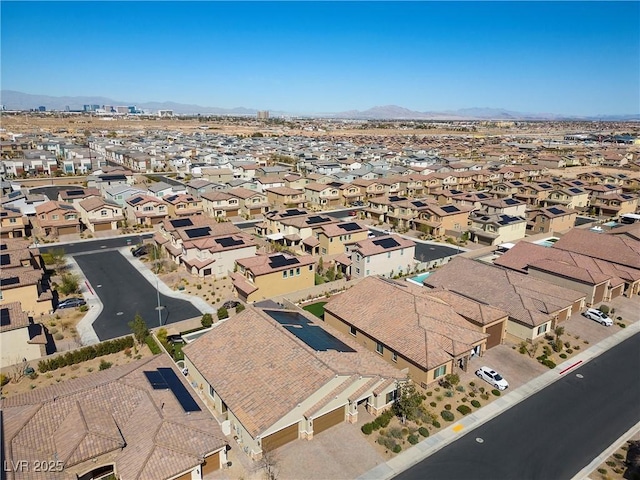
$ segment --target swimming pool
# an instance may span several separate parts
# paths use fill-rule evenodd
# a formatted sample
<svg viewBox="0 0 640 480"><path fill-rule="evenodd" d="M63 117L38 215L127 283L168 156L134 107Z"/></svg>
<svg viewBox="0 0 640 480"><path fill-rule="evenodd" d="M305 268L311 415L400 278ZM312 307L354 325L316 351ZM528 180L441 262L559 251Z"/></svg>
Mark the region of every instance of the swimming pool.
<svg viewBox="0 0 640 480"><path fill-rule="evenodd" d="M550 247L553 246L555 242L556 242L560 239L555 237L551 237L546 239L544 239L533 243L546 247Z"/></svg>
<svg viewBox="0 0 640 480"><path fill-rule="evenodd" d="M433 272L426 272L421 274L414 277L408 278L406 280L413 283L418 285L423 286L423 281Z"/></svg>

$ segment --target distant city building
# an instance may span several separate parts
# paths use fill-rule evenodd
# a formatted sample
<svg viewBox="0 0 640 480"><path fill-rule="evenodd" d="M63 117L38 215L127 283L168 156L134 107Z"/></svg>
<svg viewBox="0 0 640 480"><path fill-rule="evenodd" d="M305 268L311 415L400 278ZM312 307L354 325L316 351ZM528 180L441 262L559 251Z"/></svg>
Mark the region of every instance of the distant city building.
<svg viewBox="0 0 640 480"><path fill-rule="evenodd" d="M172 117L173 115L173 110L158 110L158 116L161 117Z"/></svg>
<svg viewBox="0 0 640 480"><path fill-rule="evenodd" d="M105 105L104 104L103 109L106 113L114 113L116 111L114 107L110 105Z"/></svg>
<svg viewBox="0 0 640 480"><path fill-rule="evenodd" d="M66 105L65 108L65 112L71 112L70 106L68 105Z"/></svg>
<svg viewBox="0 0 640 480"><path fill-rule="evenodd" d="M116 109L116 113L121 114L125 114L129 113L129 107L127 106L117 106Z"/></svg>
<svg viewBox="0 0 640 480"><path fill-rule="evenodd" d="M40 106L36 109L41 112L45 112L46 111L46 107L44 106Z"/></svg>
<svg viewBox="0 0 640 480"><path fill-rule="evenodd" d="M88 105L83 105L83 111L86 112L94 112L100 109L100 105L92 104L86 104Z"/></svg>
<svg viewBox="0 0 640 480"><path fill-rule="evenodd" d="M262 120L270 119L269 118L269 111L258 111L257 114L257 119Z"/></svg>

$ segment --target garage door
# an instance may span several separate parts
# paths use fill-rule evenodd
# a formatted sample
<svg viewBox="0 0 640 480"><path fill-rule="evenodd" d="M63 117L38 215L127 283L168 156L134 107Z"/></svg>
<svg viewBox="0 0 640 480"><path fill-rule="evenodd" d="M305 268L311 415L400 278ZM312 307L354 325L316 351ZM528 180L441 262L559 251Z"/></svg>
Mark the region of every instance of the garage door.
<svg viewBox="0 0 640 480"><path fill-rule="evenodd" d="M220 452L217 452L212 455L206 458L202 466L202 475L203 477L207 474L217 470L220 468Z"/></svg>
<svg viewBox="0 0 640 480"><path fill-rule="evenodd" d="M490 335L487 341L486 348L489 349L501 344L501 338L503 323L501 322L486 329L486 333Z"/></svg>
<svg viewBox="0 0 640 480"><path fill-rule="evenodd" d="M104 231L111 230L111 223L104 223L102 224L95 224L94 227L95 231Z"/></svg>
<svg viewBox="0 0 640 480"><path fill-rule="evenodd" d="M319 433L331 427L339 424L343 422L345 418L345 410L344 405L335 410L314 419L313 422L313 429L314 435Z"/></svg>
<svg viewBox="0 0 640 480"><path fill-rule="evenodd" d="M271 451L276 449L298 438L298 424L296 423L279 431L265 437L262 441L262 447L263 451Z"/></svg>
<svg viewBox="0 0 640 480"><path fill-rule="evenodd" d="M71 234L77 233L77 228L73 226L69 226L71 227L62 227L58 229L58 235L62 235Z"/></svg>

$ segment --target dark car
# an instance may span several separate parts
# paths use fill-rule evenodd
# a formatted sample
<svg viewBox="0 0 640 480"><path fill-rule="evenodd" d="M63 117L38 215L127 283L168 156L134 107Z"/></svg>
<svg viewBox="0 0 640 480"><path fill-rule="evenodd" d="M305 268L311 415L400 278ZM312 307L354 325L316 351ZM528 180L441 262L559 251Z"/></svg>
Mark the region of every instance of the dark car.
<svg viewBox="0 0 640 480"><path fill-rule="evenodd" d="M232 308L236 308L241 303L236 301L231 300L226 302L223 305L224 308L228 309Z"/></svg>
<svg viewBox="0 0 640 480"><path fill-rule="evenodd" d="M135 248L132 252L133 256L136 257L140 257L147 254L148 252L147 246L146 245L142 245Z"/></svg>
<svg viewBox="0 0 640 480"><path fill-rule="evenodd" d="M81 306L86 305L86 301L84 299L78 298L69 298L59 303L57 307L58 309L73 308Z"/></svg>

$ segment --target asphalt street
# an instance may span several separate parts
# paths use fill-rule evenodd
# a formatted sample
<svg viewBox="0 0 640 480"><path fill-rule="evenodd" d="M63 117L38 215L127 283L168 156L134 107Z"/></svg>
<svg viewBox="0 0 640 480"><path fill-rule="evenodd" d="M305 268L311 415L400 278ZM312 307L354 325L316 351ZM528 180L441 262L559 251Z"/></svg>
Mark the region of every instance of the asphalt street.
<svg viewBox="0 0 640 480"><path fill-rule="evenodd" d="M129 261L116 251L105 251L87 254L76 254L74 258L103 304L103 310L93 324L93 328L101 341L132 333L128 324L138 312L149 327L158 326L157 291ZM161 311L163 325L201 316L201 312L189 302L160 294L160 304L165 308Z"/></svg>
<svg viewBox="0 0 640 480"><path fill-rule="evenodd" d="M84 187L81 186L65 185L56 186L36 187L29 189L29 193L36 194L44 194L50 200L57 200L60 191L76 189Z"/></svg>
<svg viewBox="0 0 640 480"><path fill-rule="evenodd" d="M47 253L59 249L63 249L65 254L72 255L80 253L100 252L106 249L110 249L119 248L130 245L132 246L142 242L143 239L149 239L153 237L153 233L147 233L131 236L121 236L117 237L78 242L73 242L57 245L37 244L41 253Z"/></svg>
<svg viewBox="0 0 640 480"><path fill-rule="evenodd" d="M445 479L450 480L489 480L516 479L549 480L570 479L640 420L640 381L638 370L640 363L640 334L637 334L580 367L565 373L565 377L525 400L394 478L401 480Z"/></svg>

